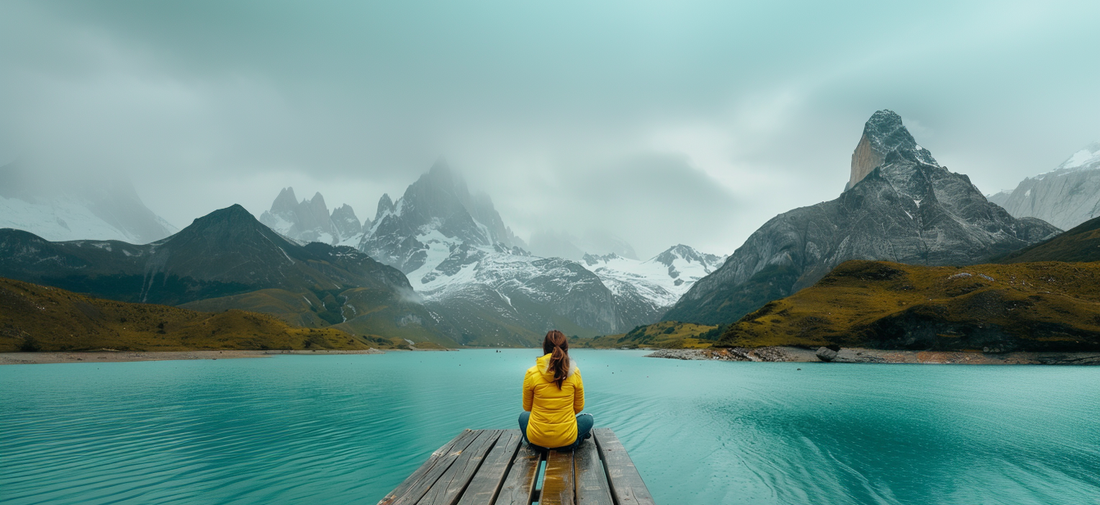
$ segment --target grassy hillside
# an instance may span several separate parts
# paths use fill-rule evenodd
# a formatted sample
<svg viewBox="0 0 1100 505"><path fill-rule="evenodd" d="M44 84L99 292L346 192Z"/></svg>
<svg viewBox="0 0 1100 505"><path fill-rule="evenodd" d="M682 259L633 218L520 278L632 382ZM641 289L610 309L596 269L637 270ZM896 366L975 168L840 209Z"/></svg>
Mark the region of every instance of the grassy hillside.
<svg viewBox="0 0 1100 505"><path fill-rule="evenodd" d="M272 315L292 325L304 327L318 328L331 324L323 317L328 315L320 299L313 293L296 294L282 289L263 289L244 294L201 300L187 303L179 306L187 309L206 312L220 312L232 309L239 309Z"/></svg>
<svg viewBox="0 0 1100 505"><path fill-rule="evenodd" d="M1100 218L1094 218L1049 240L994 259L998 263L1013 263L1047 261L1082 262L1100 261Z"/></svg>
<svg viewBox="0 0 1100 505"><path fill-rule="evenodd" d="M0 278L0 353L22 350L67 351L102 349L162 351L176 350L241 349L362 349L393 346L392 340L368 336L355 336L333 328L297 328L269 315L234 310L218 313L201 312L162 305L125 303L89 297L60 289Z"/></svg>
<svg viewBox="0 0 1100 505"><path fill-rule="evenodd" d="M571 345L575 347L600 348L635 348L642 347L665 348L709 348L721 334L718 326L713 326L667 321L644 326L640 326L625 334L599 336L592 338L579 338L571 340Z"/></svg>
<svg viewBox="0 0 1100 505"><path fill-rule="evenodd" d="M182 305L183 308L212 312L238 309L268 314L292 325L313 328L331 327L356 335L368 335L394 342L398 347L407 344L406 339L413 341L418 348L453 348L458 346L422 306L399 299L392 292L374 287L363 287L340 290L292 292L280 289L266 289L238 295L201 300Z"/></svg>
<svg viewBox="0 0 1100 505"><path fill-rule="evenodd" d="M751 347L781 345L819 346L830 344L888 349L973 350L1008 351L1100 351L1100 263L1065 263L1053 262L955 267L924 267L873 261L850 261L840 265L818 283L791 296L771 302L730 326L717 345Z"/></svg>

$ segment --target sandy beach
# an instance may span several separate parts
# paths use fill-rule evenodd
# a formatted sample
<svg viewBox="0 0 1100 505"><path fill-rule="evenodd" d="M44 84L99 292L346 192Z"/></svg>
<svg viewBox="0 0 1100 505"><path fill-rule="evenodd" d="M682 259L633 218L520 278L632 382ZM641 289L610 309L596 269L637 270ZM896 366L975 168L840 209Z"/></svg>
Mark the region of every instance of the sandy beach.
<svg viewBox="0 0 1100 505"><path fill-rule="evenodd" d="M842 348L832 362L839 363L888 363L911 364L966 364L999 365L1039 364L1054 365L1100 365L1100 353L1044 352L1020 352L998 353L949 351L923 351L883 350L859 348ZM791 347L763 347L751 349L744 348L714 349L662 349L646 356L661 358L693 360L753 361L766 362L822 362L816 355L816 350Z"/></svg>
<svg viewBox="0 0 1100 505"><path fill-rule="evenodd" d="M313 351L296 350L233 350L211 351L113 351L109 350L81 352L36 352L0 353L0 365L67 363L92 363L177 360L205 360L255 358L261 358L285 354L314 355L351 354L382 354L378 349L334 351L323 350Z"/></svg>

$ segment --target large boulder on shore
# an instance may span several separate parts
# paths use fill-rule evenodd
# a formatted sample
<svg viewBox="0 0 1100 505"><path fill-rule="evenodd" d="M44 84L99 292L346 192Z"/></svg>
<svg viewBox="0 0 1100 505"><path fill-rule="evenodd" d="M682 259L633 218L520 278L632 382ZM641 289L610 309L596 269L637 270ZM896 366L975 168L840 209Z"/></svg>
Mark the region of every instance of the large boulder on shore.
<svg viewBox="0 0 1100 505"><path fill-rule="evenodd" d="M820 347L816 352L816 357L820 360L824 362L831 362L835 360L839 352L836 350L831 349L827 347Z"/></svg>

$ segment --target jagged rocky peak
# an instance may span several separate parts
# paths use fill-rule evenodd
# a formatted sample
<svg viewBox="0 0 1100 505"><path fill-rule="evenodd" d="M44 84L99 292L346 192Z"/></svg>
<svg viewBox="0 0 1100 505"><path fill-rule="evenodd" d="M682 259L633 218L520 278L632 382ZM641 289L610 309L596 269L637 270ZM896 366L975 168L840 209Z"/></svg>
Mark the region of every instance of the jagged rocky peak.
<svg viewBox="0 0 1100 505"><path fill-rule="evenodd" d="M323 233L334 235L334 231L329 211L322 195L318 191L309 202L304 201L300 208L298 231L317 230Z"/></svg>
<svg viewBox="0 0 1100 505"><path fill-rule="evenodd" d="M938 164L927 150L918 145L913 137L904 126L901 116L890 110L881 110L874 113L866 123L863 133L852 156L850 179L845 188L847 190L853 187L873 171L882 166L887 160L887 156L895 151L903 157L938 167Z"/></svg>
<svg viewBox="0 0 1100 505"><path fill-rule="evenodd" d="M717 266L722 261L722 257L712 254L702 253L689 246L682 244L678 244L673 246L656 256L654 260L670 268L677 259L681 259L689 263L696 262L701 264L708 268Z"/></svg>
<svg viewBox="0 0 1100 505"><path fill-rule="evenodd" d="M391 197L385 192L379 200L376 211L375 222L379 221L387 214L395 212L395 207Z"/></svg>
<svg viewBox="0 0 1100 505"><path fill-rule="evenodd" d="M346 204L330 213L323 196L319 191L310 199L297 201L293 188L287 187L280 191L273 203L271 209L260 216L259 221L270 228L285 236L301 242L320 242L332 245L346 243L353 238L356 245L363 228L351 207Z"/></svg>
<svg viewBox="0 0 1100 505"><path fill-rule="evenodd" d="M336 230L341 237L350 237L356 234L361 233L363 229L369 227L369 219L367 223L360 223L352 207L348 204L344 204L332 212L331 220Z"/></svg>
<svg viewBox="0 0 1100 505"><path fill-rule="evenodd" d="M274 201L270 210L271 213L277 215L293 215L298 206L298 201L292 187L287 187L282 189Z"/></svg>
<svg viewBox="0 0 1100 505"><path fill-rule="evenodd" d="M487 195L471 196L465 181L441 159L406 189L405 193L394 203L388 195L383 195L379 202L375 222L359 244L360 250L384 263L409 273L426 265L431 242L443 238L447 241L475 246L510 248L523 245L504 224Z"/></svg>

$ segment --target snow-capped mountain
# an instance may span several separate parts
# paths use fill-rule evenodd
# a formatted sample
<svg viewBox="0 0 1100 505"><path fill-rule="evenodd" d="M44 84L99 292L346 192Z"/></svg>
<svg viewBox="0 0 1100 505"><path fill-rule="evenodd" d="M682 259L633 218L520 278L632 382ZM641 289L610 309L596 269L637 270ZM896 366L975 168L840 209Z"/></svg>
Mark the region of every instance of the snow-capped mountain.
<svg viewBox="0 0 1100 505"><path fill-rule="evenodd" d="M405 191L404 195L395 202L387 195L381 196L375 221L358 247L375 259L404 271L415 290L424 298L426 306L466 332L460 343L503 344L531 344L538 334L554 327L576 334L610 333L622 327L612 295L596 276L577 263L556 258L537 258L522 249L523 243L506 226L487 195L472 196L462 178L453 173L444 161L439 161Z"/></svg>
<svg viewBox="0 0 1100 505"><path fill-rule="evenodd" d="M357 246L362 239L364 228L370 229L370 221L361 224L352 208L346 204L332 211L331 216L321 193L317 193L310 199L299 202L296 198L292 186L283 189L274 201L270 210L263 213L259 218L260 222L279 233L287 237L302 243L317 242L333 245L344 245Z"/></svg>
<svg viewBox="0 0 1100 505"><path fill-rule="evenodd" d="M586 268L596 274L611 291L616 298L630 303L624 303L623 311L630 307L643 310L632 319L659 319L697 281L719 268L726 257L702 253L686 245L680 244L670 248L654 257L644 261L624 257L613 253L605 255L584 255L582 263Z"/></svg>
<svg viewBox="0 0 1100 505"><path fill-rule="evenodd" d="M44 181L32 176L31 171L17 162L0 168L0 228L11 228L27 231L51 241L89 240L117 240L134 243L149 243L166 237L177 230L146 207L128 179L120 177L114 179L84 180L80 178L65 178L53 181Z"/></svg>
<svg viewBox="0 0 1100 505"><path fill-rule="evenodd" d="M1013 191L1005 191L989 196L989 200L1002 206L1014 217L1033 217L1042 219L1066 231L1100 214L1100 142L1095 142L1078 151L1053 170L1024 180Z"/></svg>

